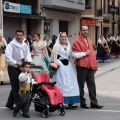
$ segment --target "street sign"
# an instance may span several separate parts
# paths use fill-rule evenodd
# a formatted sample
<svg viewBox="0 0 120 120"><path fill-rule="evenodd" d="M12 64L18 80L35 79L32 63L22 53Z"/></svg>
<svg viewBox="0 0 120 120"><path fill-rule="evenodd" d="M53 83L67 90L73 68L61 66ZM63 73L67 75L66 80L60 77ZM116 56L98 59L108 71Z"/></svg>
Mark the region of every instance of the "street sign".
<svg viewBox="0 0 120 120"><path fill-rule="evenodd" d="M6 12L10 12L24 14L32 14L32 6L30 5L26 5L13 3L9 2L5 2L4 5L4 11Z"/></svg>

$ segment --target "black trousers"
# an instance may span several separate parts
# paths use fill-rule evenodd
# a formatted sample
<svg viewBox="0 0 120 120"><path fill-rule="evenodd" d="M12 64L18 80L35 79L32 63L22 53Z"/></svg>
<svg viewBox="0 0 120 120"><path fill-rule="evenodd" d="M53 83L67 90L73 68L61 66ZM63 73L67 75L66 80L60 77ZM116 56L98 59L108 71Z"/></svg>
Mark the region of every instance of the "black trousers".
<svg viewBox="0 0 120 120"><path fill-rule="evenodd" d="M10 78L11 90L9 95L8 100L6 104L6 106L10 106L9 107L13 105L14 103L17 104L19 100L19 94L18 96L19 86L19 81L18 77L21 72L22 71L18 68L16 68L8 66L8 70L9 78Z"/></svg>
<svg viewBox="0 0 120 120"><path fill-rule="evenodd" d="M89 95L91 102L90 104L93 105L97 105L98 103L97 104L96 93L96 88L94 75L94 71L91 69L86 68L78 66L76 66L77 73L77 77L80 91L80 95L81 105L85 105L86 103L86 99L84 97L84 86L86 81L86 83L88 88L89 94Z"/></svg>
<svg viewBox="0 0 120 120"><path fill-rule="evenodd" d="M19 112L20 109L23 113L24 114L28 114L30 105L30 91L27 91L26 94L20 96L19 94L19 102L17 103L15 108L14 111Z"/></svg>

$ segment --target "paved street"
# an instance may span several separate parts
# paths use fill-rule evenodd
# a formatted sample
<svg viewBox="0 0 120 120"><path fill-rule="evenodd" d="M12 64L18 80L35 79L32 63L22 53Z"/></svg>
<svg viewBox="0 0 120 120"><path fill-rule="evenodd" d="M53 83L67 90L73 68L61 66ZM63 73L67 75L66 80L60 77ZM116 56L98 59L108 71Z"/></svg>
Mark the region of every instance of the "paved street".
<svg viewBox="0 0 120 120"><path fill-rule="evenodd" d="M104 105L104 108L100 110L91 109L87 110L81 109L80 107L75 110L66 110L66 115L64 116L59 116L58 112L57 111L53 113L50 114L48 119L51 120L89 120L103 120L107 119L112 120L119 120L120 118L120 58L111 58L113 59L109 61L104 63L99 63L99 68L95 76L96 78L97 92L97 96L100 105ZM24 118L23 118L18 114L17 118L13 118L11 110L8 110L4 107L10 90L10 85L11 84L7 83L4 85L0 85L0 120L6 120L19 119L17 120L26 119ZM35 119L33 120L43 119L41 113L38 113L34 111L34 108L33 103L30 109L31 120ZM85 90L88 106L89 104L89 99L87 89Z"/></svg>

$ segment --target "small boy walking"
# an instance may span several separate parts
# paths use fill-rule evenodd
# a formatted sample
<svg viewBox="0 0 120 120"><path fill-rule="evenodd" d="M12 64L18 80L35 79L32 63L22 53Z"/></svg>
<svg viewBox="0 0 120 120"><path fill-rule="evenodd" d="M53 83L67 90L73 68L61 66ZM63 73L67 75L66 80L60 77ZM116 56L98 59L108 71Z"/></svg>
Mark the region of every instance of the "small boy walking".
<svg viewBox="0 0 120 120"><path fill-rule="evenodd" d="M19 76L19 101L15 108L13 112L13 116L16 117L18 112L21 110L22 111L21 115L26 118L30 118L30 115L28 114L30 105L30 86L31 82L30 71L30 63L28 62L23 62L22 65L22 71L20 75ZM32 81L33 83L33 80Z"/></svg>

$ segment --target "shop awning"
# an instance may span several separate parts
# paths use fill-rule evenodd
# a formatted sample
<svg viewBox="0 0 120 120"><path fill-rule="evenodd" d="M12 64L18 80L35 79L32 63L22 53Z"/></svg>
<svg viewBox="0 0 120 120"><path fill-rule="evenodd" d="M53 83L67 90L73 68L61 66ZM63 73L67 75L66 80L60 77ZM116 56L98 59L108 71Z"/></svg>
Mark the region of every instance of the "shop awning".
<svg viewBox="0 0 120 120"><path fill-rule="evenodd" d="M47 18L45 16L37 15L31 15L23 14L13 13L5 12L4 11L3 16L11 17L20 18L33 19L45 20Z"/></svg>

